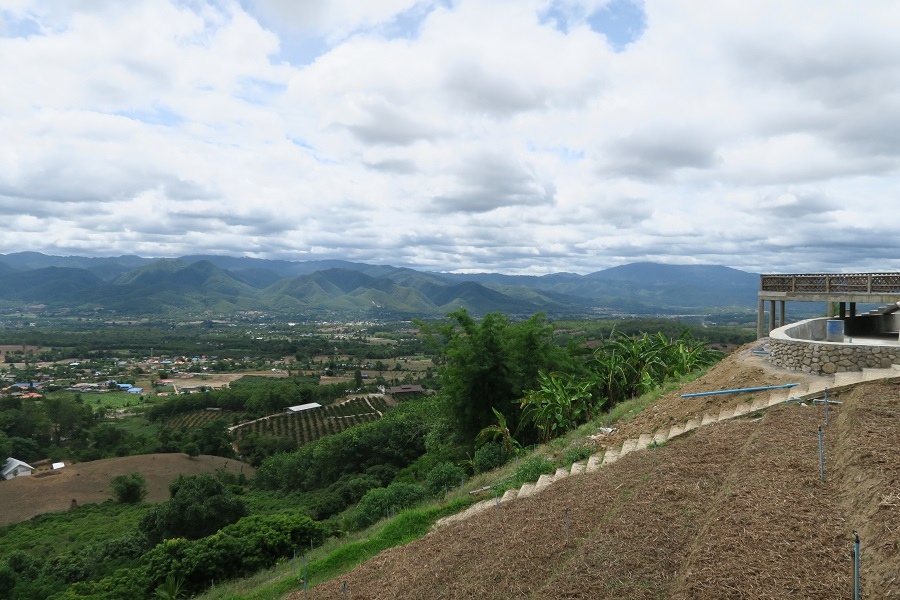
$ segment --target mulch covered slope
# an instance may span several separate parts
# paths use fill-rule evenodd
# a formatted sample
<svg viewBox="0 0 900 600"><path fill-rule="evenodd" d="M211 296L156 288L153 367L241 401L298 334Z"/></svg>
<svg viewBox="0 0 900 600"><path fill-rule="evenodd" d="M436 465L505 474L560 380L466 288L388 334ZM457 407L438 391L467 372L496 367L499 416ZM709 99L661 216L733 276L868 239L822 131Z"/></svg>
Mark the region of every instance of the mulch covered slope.
<svg viewBox="0 0 900 600"><path fill-rule="evenodd" d="M418 541L383 553L345 576L311 589L308 598L340 598L344 581L353 599L398 598L634 598L744 598L848 598L852 583L852 530L859 530L862 541L863 598L900 597L900 500L900 469L895 447L900 429L900 386L885 383L861 385L837 398L846 404L832 408L825 434L826 481L820 481L816 428L825 422L822 407L780 406L769 409L761 420L746 418L707 426L656 449L635 452L593 474L572 477L556 483L537 496L504 504L464 521L437 530Z"/></svg>

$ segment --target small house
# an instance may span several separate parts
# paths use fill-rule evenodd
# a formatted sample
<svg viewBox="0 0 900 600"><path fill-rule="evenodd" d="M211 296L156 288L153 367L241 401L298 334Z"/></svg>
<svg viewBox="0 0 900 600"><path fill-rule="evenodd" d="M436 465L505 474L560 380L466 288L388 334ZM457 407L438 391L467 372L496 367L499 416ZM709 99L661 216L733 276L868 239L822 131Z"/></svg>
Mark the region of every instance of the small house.
<svg viewBox="0 0 900 600"><path fill-rule="evenodd" d="M30 476L35 470L35 468L22 461L9 457L6 461L0 473L2 479L7 480L22 476Z"/></svg>
<svg viewBox="0 0 900 600"><path fill-rule="evenodd" d="M420 394L422 394L425 392L424 388L420 385L415 385L406 384L399 386L395 386L387 388L386 393L393 395Z"/></svg>

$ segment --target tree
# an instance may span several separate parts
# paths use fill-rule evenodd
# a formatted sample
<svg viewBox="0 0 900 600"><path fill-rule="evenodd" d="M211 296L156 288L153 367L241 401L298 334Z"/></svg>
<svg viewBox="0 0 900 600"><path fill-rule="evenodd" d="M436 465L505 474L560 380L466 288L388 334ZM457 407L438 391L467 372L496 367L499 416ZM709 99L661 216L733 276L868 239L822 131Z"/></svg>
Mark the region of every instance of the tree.
<svg viewBox="0 0 900 600"><path fill-rule="evenodd" d="M5 464L6 459L11 456L12 452L12 443L4 432L0 431L0 465Z"/></svg>
<svg viewBox="0 0 900 600"><path fill-rule="evenodd" d="M197 539L213 534L221 528L236 521L247 514L247 509L243 502L232 495L218 478L209 473L190 477L180 476L170 485L171 499L156 506L141 519L139 528L154 545L165 539L181 537L189 539Z"/></svg>
<svg viewBox="0 0 900 600"><path fill-rule="evenodd" d="M132 504L142 501L146 496L148 491L146 481L142 474L135 472L127 475L123 474L112 479L111 486L113 494L118 502Z"/></svg>
<svg viewBox="0 0 900 600"><path fill-rule="evenodd" d="M495 420L494 408L503 415L511 429L516 429L519 421L518 403L524 392L534 386L540 371L552 371L571 366L572 360L567 351L553 343L553 327L547 323L543 314L538 314L525 321L514 323L498 313L489 313L478 324L464 309L449 314L450 322L437 327L437 331L446 339L440 375L457 433L464 444L471 445L477 434Z"/></svg>
<svg viewBox="0 0 900 600"><path fill-rule="evenodd" d="M495 441L499 438L503 448L508 453L512 453L518 450L521 446L511 433L507 425L506 419L503 414L492 408L498 422L488 426L481 430L475 440L476 445L482 445L488 442Z"/></svg>
<svg viewBox="0 0 900 600"><path fill-rule="evenodd" d="M191 458L195 458L200 454L200 450L197 444L193 442L189 442L184 445L183 451Z"/></svg>
<svg viewBox="0 0 900 600"><path fill-rule="evenodd" d="M558 373L546 374L542 372L539 375L539 387L527 393L521 402L522 420L520 425L531 424L537 428L542 442L546 442L571 429L593 416L594 406L591 401L591 382L576 382L571 375Z"/></svg>
<svg viewBox="0 0 900 600"><path fill-rule="evenodd" d="M63 397L47 397L43 402L46 414L51 423L53 440L58 446L63 437L68 437L83 428L91 427L94 423L94 415L92 409L71 399Z"/></svg>

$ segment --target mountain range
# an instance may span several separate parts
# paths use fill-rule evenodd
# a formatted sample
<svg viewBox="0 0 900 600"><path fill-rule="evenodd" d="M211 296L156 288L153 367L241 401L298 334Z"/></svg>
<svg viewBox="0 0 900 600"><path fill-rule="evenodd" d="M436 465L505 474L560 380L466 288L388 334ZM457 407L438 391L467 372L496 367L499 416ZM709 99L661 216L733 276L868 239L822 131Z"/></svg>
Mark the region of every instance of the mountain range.
<svg viewBox="0 0 900 600"><path fill-rule="evenodd" d="M42 311L76 314L107 311L123 315L227 315L245 311L257 311L287 316L312 316L332 315L389 318L441 316L461 307L476 315L497 311L512 315L528 315L541 311L553 316L580 316L626 314L675 314L707 311L713 308L751 309L756 307L759 275L722 266L633 263L588 274L558 273L541 276L516 276L491 273L461 274L432 272L338 260L292 261L206 255L193 255L170 259L145 258L133 255L101 258L45 255L34 251L0 255L0 308L39 307Z"/></svg>

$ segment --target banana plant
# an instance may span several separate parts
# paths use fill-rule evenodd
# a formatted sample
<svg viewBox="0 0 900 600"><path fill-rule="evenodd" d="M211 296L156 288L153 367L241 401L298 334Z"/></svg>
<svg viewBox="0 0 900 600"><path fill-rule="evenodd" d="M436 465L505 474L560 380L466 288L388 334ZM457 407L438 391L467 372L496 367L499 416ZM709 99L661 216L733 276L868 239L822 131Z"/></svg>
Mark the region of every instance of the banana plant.
<svg viewBox="0 0 900 600"><path fill-rule="evenodd" d="M507 425L506 417L492 406L491 408L498 422L482 429L475 438L476 446L479 446L487 442L499 440L501 445L507 453L517 452L521 447L520 443L513 437Z"/></svg>
<svg viewBox="0 0 900 600"><path fill-rule="evenodd" d="M542 442L546 442L585 421L589 417L593 407L591 403L592 396L591 391L592 383L588 381L575 381L569 374L540 372L538 376L539 388L527 393L522 400L522 424L533 424L537 430Z"/></svg>

